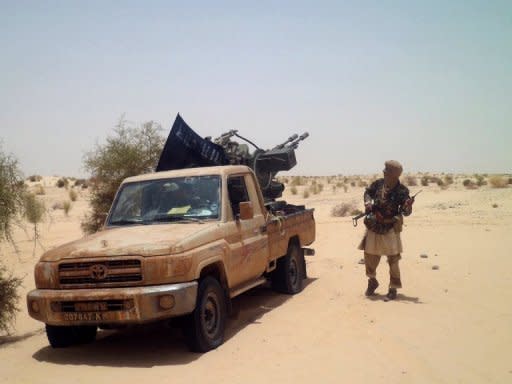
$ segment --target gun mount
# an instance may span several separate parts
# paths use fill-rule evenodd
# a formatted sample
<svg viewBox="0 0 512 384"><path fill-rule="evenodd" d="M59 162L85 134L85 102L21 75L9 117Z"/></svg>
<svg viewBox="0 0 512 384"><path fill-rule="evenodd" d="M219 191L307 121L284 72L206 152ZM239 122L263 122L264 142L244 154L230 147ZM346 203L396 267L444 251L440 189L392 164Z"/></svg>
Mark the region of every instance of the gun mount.
<svg viewBox="0 0 512 384"><path fill-rule="evenodd" d="M264 197L266 201L271 201L282 196L284 185L275 180L276 174L280 171L286 171L291 169L297 164L295 154L295 149L297 149L300 142L306 139L309 135L307 132L299 136L295 133L282 143L269 150L263 150L251 141L239 135L237 130L232 130L221 135L213 140L214 143L222 147L229 163L235 165L247 165L254 171L257 177ZM256 149L251 153L247 144L242 143L232 140L234 136L253 146Z"/></svg>
<svg viewBox="0 0 512 384"><path fill-rule="evenodd" d="M265 201L270 202L281 196L285 186L274 178L279 171L286 171L291 169L297 164L295 154L300 142L304 140L310 135L306 132L299 136L295 134L291 136L285 141L269 150L265 150L259 147L251 141L238 134L238 130L231 130L222 134L213 140L209 137L203 138L193 131L178 114L172 128L161 155L156 171L216 165L246 165L254 171L258 179ZM240 143L233 138L238 138L246 143ZM249 145L254 146L254 151L250 152Z"/></svg>

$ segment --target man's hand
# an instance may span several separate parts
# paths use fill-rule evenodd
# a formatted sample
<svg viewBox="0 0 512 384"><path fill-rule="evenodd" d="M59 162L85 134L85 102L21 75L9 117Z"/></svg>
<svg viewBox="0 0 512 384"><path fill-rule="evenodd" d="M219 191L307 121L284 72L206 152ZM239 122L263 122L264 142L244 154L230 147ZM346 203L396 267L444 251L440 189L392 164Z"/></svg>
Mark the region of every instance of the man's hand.
<svg viewBox="0 0 512 384"><path fill-rule="evenodd" d="M367 214L372 212L373 208L373 204L371 203L366 203L365 206L365 213Z"/></svg>
<svg viewBox="0 0 512 384"><path fill-rule="evenodd" d="M404 207L410 208L410 206L411 208L414 202L414 198L409 198L407 199L406 199L404 203Z"/></svg>

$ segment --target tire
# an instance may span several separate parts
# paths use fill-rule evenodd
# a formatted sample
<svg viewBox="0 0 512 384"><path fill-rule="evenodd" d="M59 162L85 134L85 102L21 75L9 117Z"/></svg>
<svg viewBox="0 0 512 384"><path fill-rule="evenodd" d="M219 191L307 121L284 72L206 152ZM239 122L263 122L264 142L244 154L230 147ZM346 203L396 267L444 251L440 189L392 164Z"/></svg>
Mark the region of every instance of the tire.
<svg viewBox="0 0 512 384"><path fill-rule="evenodd" d="M304 286L303 281L306 275L305 262L303 251L297 242L291 242L289 245L288 250L286 255L277 260L276 270L272 273L272 285L274 289L280 292L288 294L295 294L301 292Z"/></svg>
<svg viewBox="0 0 512 384"><path fill-rule="evenodd" d="M196 307L193 313L186 318L185 332L190 349L194 352L206 352L216 348L224 342L224 335L227 315L226 310L226 296L224 291L219 282L211 276L207 276L199 284Z"/></svg>
<svg viewBox="0 0 512 384"><path fill-rule="evenodd" d="M50 345L54 348L63 348L78 344L82 344L91 342L95 340L97 331L97 326L55 326L46 324L46 332Z"/></svg>

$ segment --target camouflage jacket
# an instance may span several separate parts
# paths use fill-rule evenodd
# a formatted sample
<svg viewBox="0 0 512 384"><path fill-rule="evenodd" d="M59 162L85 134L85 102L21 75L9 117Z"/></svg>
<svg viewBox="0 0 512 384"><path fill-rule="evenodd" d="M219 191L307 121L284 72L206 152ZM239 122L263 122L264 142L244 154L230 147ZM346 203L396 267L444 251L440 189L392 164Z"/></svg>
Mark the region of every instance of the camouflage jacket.
<svg viewBox="0 0 512 384"><path fill-rule="evenodd" d="M397 216L402 215L407 216L411 214L412 210L411 206L404 205L405 201L410 198L408 188L399 182L394 188L390 189L387 188L384 183L384 179L381 178L372 183L365 191L364 196L364 204L373 203L373 214L378 212L382 215L384 219L391 219ZM374 219L372 220L365 220L365 223L368 229L374 232L382 234L387 232L393 227L393 223L381 223Z"/></svg>

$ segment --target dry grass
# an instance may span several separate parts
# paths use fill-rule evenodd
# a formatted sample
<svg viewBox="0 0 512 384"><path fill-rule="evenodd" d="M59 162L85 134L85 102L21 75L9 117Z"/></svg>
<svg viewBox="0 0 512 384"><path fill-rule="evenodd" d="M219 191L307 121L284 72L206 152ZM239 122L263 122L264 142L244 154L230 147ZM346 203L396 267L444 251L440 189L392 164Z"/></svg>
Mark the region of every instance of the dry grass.
<svg viewBox="0 0 512 384"><path fill-rule="evenodd" d="M410 175L408 175L404 177L404 181L405 185L410 186L417 186L418 184L417 177Z"/></svg>
<svg viewBox="0 0 512 384"><path fill-rule="evenodd" d="M508 180L504 177L503 176L495 175L496 176L492 176L489 178L489 182L492 188L506 188L508 184Z"/></svg>
<svg viewBox="0 0 512 384"><path fill-rule="evenodd" d="M343 217L347 216L356 212L356 203L354 202L350 202L348 203L342 203L335 206L331 209L331 216L336 217Z"/></svg>
<svg viewBox="0 0 512 384"><path fill-rule="evenodd" d="M39 184L35 186L33 190L36 196L37 195L45 195L46 193L44 187L40 184Z"/></svg>
<svg viewBox="0 0 512 384"><path fill-rule="evenodd" d="M63 209L66 216L68 216L70 210L72 206L70 201L64 201L63 204Z"/></svg>
<svg viewBox="0 0 512 384"><path fill-rule="evenodd" d="M74 202L75 201L76 201L78 196L76 191L74 189L70 189L69 192L69 196L70 200Z"/></svg>

